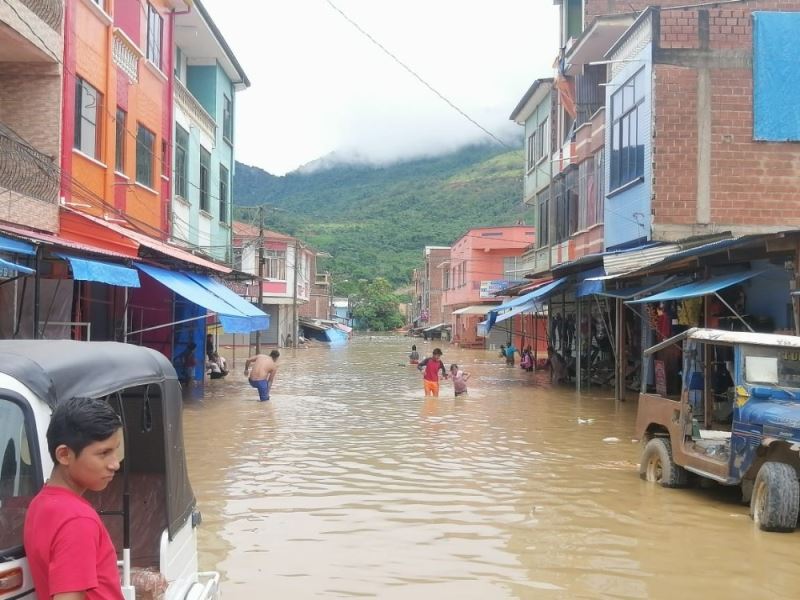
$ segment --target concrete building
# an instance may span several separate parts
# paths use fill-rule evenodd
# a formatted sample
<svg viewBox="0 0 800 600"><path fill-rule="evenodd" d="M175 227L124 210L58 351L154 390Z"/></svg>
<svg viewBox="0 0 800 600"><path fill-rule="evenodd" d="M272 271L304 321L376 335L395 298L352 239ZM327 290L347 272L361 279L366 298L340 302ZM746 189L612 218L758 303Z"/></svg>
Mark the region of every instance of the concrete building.
<svg viewBox="0 0 800 600"><path fill-rule="evenodd" d="M424 264L422 268L415 270L413 277L415 290L413 303L409 313L410 325L417 327L425 327L448 322L442 304L442 297L449 267L450 247L446 246L425 246L424 251Z"/></svg>
<svg viewBox="0 0 800 600"><path fill-rule="evenodd" d="M61 66L64 44L62 35L64 6L61 0L34 2L11 0L0 5L0 129L0 220L52 232L58 229L59 166L61 151L62 70Z"/></svg>
<svg viewBox="0 0 800 600"><path fill-rule="evenodd" d="M231 220L231 194L235 163L234 159L236 102L236 93L249 87L250 83L237 59L201 2L194 0L193 10L175 15L174 74L174 100L175 104L173 160L174 179L171 216L171 238L178 243L197 248L219 260L229 262L232 239Z"/></svg>
<svg viewBox="0 0 800 600"><path fill-rule="evenodd" d="M452 326L452 341L466 347L484 346L484 340L477 335L477 325L489 309L499 303L495 294L522 276L518 271L524 249L535 243L536 235L533 226L506 226L496 227L474 228L465 233L451 246L448 264L443 272L443 284L444 292L442 302L444 315L451 315L449 322Z"/></svg>

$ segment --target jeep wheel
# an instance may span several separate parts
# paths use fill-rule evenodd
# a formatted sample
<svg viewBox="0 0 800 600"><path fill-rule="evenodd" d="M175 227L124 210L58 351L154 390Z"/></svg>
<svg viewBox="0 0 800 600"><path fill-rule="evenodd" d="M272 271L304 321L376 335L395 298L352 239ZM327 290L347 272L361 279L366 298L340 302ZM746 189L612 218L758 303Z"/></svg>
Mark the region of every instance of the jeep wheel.
<svg viewBox="0 0 800 600"><path fill-rule="evenodd" d="M653 438L646 445L642 454L639 472L642 479L646 481L659 484L664 487L680 487L686 485L688 480L688 473L681 467L677 465L673 461L670 441L664 438Z"/></svg>
<svg viewBox="0 0 800 600"><path fill-rule="evenodd" d="M792 532L796 527L800 505L800 484L794 467L785 463L773 462L765 462L761 467L756 478L751 498L750 511L755 523L764 531Z"/></svg>

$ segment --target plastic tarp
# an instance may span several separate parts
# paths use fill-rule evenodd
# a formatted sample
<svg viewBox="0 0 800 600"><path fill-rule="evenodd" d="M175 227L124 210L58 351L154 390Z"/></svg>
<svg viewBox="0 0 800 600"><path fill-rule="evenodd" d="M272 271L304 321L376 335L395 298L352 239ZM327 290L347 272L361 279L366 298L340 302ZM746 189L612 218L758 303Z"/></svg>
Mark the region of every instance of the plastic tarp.
<svg viewBox="0 0 800 600"><path fill-rule="evenodd" d="M325 330L324 334L328 341L332 345L339 345L346 344L349 340L349 336L343 331L342 331L336 327L332 327Z"/></svg>
<svg viewBox="0 0 800 600"><path fill-rule="evenodd" d="M222 284L205 275L190 273L189 277L248 317L247 322L240 322L238 317L221 315L219 318L225 331L231 333L258 331L263 331L269 329L270 323L270 316Z"/></svg>
<svg viewBox="0 0 800 600"><path fill-rule="evenodd" d="M250 318L235 308L184 273L170 271L149 265L135 263L136 267L163 285L184 298L204 308L217 314L225 331L229 333L246 333L252 331L249 327L251 323Z"/></svg>
<svg viewBox="0 0 800 600"><path fill-rule="evenodd" d="M593 269L583 274L584 278L578 285L576 291L576 298L580 298L596 294L602 293L604 286L603 281L595 278L607 275L603 267L598 267L600 268Z"/></svg>
<svg viewBox="0 0 800 600"><path fill-rule="evenodd" d="M75 280L96 282L123 287L140 288L140 283L138 272L134 269L120 265L86 258L78 257L62 253L56 253L56 256L69 262Z"/></svg>
<svg viewBox="0 0 800 600"><path fill-rule="evenodd" d="M800 95L800 45L796 42L800 28L800 12L770 12L754 11L753 16L753 97L754 139L764 141L800 141L800 113L797 109L797 100Z"/></svg>
<svg viewBox="0 0 800 600"><path fill-rule="evenodd" d="M489 312L487 319L479 324L479 328L482 325L488 333L495 324L513 316L509 315L507 311L522 307L522 309L514 313L515 314L522 312L535 310L535 305L545 300L557 290L566 280L566 278L560 278L540 287L533 291L496 307ZM506 312L500 313L501 310Z"/></svg>
<svg viewBox="0 0 800 600"><path fill-rule="evenodd" d="M537 301L530 301L530 302L517 306L511 310L497 316L493 323L495 324L500 323L521 313L531 313L539 311L539 305Z"/></svg>
<svg viewBox="0 0 800 600"><path fill-rule="evenodd" d="M0 236L0 251L17 254L32 256L36 253L35 247L32 244L3 236Z"/></svg>
<svg viewBox="0 0 800 600"><path fill-rule="evenodd" d="M28 275L35 273L34 269L11 262L4 259L0 258L0 267L23 274Z"/></svg>
<svg viewBox="0 0 800 600"><path fill-rule="evenodd" d="M767 270L752 270L748 271L715 277L707 280L690 283L642 298L628 301L629 304L646 303L685 299L704 296L740 283L764 273Z"/></svg>

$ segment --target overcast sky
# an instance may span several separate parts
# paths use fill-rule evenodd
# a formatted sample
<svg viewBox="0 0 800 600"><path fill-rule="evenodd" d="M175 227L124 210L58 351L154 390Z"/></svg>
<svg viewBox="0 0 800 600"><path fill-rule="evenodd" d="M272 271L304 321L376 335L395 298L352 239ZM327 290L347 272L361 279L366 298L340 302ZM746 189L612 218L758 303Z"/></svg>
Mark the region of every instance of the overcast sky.
<svg viewBox="0 0 800 600"><path fill-rule="evenodd" d="M230 44L253 85L237 95L236 159L279 175L334 151L341 155L379 162L444 152L488 137L437 97L350 24L324 0L202 0ZM522 131L507 118L534 78L551 75L557 48L557 11L551 0L332 0L345 13L453 103L499 137L522 140Z"/></svg>

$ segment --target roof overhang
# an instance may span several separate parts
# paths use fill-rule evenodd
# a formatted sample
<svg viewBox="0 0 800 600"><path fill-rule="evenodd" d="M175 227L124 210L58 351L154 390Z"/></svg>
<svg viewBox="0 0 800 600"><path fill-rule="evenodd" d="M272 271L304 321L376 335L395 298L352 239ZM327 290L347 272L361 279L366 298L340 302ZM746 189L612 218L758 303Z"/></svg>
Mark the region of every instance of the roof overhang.
<svg viewBox="0 0 800 600"><path fill-rule="evenodd" d="M525 122L548 95L552 88L553 78L541 78L534 81L510 115L509 119L520 125L524 125Z"/></svg>
<svg viewBox="0 0 800 600"><path fill-rule="evenodd" d="M240 91L250 86L250 82L232 50L205 8L199 0L192 0L193 7L189 12L175 14L175 44L179 46L186 56L190 66L219 64L233 84L236 90Z"/></svg>
<svg viewBox="0 0 800 600"><path fill-rule="evenodd" d="M635 22L635 14L617 14L597 17L590 26L574 42L565 55L566 74L572 76L580 74L584 66L595 61L602 61L608 51L615 43Z"/></svg>

